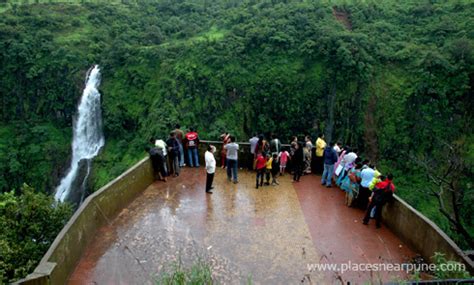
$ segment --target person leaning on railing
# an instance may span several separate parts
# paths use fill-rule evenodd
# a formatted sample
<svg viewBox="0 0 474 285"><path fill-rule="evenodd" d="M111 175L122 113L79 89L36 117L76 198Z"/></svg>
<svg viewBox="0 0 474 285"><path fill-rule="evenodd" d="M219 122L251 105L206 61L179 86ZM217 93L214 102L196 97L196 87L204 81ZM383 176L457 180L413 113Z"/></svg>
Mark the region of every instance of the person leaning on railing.
<svg viewBox="0 0 474 285"><path fill-rule="evenodd" d="M364 216L363 223L364 225L368 225L370 218L371 211L375 206L375 212L376 228L380 228L381 224L382 210L384 205L391 200L395 191L395 187L393 183L393 174L387 174L387 178L383 181L376 184L372 194L369 199L370 203L366 211L365 218Z"/></svg>
<svg viewBox="0 0 474 285"><path fill-rule="evenodd" d="M151 162L153 167L154 172L153 175L155 180L158 174L159 175L159 179L166 182L167 172L165 166L165 159L162 148L146 146L145 149L149 154Z"/></svg>

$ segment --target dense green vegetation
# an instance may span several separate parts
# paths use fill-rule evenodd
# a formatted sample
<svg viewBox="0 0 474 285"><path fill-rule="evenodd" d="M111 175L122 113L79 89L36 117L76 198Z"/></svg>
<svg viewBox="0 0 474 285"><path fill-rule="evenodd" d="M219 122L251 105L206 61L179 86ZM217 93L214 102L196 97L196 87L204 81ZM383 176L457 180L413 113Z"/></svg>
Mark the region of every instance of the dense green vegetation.
<svg viewBox="0 0 474 285"><path fill-rule="evenodd" d="M54 200L52 196L41 193L35 193L35 190L24 184L22 188L22 195L16 195L12 192L7 192L0 195L0 227L3 229L0 232L0 283L3 284L25 276L33 271L39 261L47 250L58 233L71 216L72 210L68 204L54 205Z"/></svg>
<svg viewBox="0 0 474 285"><path fill-rule="evenodd" d="M215 139L225 129L245 141L253 130L272 131L284 138L294 134L325 132L327 136L357 147L385 172L392 171L396 174L399 194L439 225L463 248L472 248L474 232L472 175L474 141L472 123L474 70L473 29L474 4L469 1L347 1L159 0L153 1L111 1L107 3L10 5L0 7L0 79L1 112L0 117L0 188L2 192L16 190L20 194L22 183L27 183L41 192L51 192L64 170L70 150L69 140L75 107L81 93L86 72L92 64L100 64L104 78L101 86L106 146L94 163L93 188L97 188L119 174L143 156L143 143L152 135L165 136L175 123L197 127L202 138ZM447 215L460 222L457 226L439 211L439 201L443 202ZM437 199L435 193L441 186L446 189ZM467 230L462 234L459 225Z"/></svg>

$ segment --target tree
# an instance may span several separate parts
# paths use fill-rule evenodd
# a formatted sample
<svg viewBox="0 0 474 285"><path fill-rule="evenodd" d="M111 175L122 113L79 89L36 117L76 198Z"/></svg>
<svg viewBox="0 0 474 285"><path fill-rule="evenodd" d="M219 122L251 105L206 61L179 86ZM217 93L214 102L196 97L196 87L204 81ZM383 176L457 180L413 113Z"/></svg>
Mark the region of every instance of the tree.
<svg viewBox="0 0 474 285"><path fill-rule="evenodd" d="M53 241L58 233L68 220L72 213L72 208L67 203L56 204L54 198L43 193L37 193L25 183L21 190L22 193L18 196L11 192L0 194L0 232L0 268L1 282L9 283L25 276L33 270Z"/></svg>
<svg viewBox="0 0 474 285"><path fill-rule="evenodd" d="M471 209L474 202L474 189L472 183L472 178L474 173L473 168L474 164L467 159L467 152L472 145L467 144L464 140L460 140L451 144L444 142L440 142L443 149L436 160L427 156L419 157L415 159L416 163L424 169L427 177L432 186L426 189L419 190L437 199L440 213L448 220L451 225L453 230L462 236L469 247L474 249L474 234L468 229L472 228L472 214Z"/></svg>

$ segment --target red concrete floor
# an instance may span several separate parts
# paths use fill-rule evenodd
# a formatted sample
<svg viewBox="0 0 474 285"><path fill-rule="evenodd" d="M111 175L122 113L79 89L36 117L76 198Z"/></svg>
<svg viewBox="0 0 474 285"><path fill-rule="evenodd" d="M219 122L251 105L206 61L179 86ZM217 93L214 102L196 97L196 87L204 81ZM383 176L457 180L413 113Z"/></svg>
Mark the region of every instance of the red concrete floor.
<svg viewBox="0 0 474 285"><path fill-rule="evenodd" d="M301 182L294 183L297 194L317 252L321 255L320 263L339 264L351 262L353 264L372 264L387 263L398 264L408 262L414 257L414 253L397 237L386 227L375 229L375 221L371 221L368 226L361 224L365 213L362 209L347 207L344 202L345 192L336 187L328 188L321 185L321 176L310 175L302 177ZM391 272L349 271L344 273L333 271L326 271L326 279L335 280L339 279L352 284L362 284L366 282L377 283L381 281L394 281L407 278L406 274L402 272Z"/></svg>
<svg viewBox="0 0 474 285"><path fill-rule="evenodd" d="M216 175L214 194L210 195L204 193L205 174L202 166L198 169L184 169L180 177L171 179L167 183L157 182L151 185L109 224L98 231L95 240L90 244L69 280L69 284L156 284L158 272L164 270L180 256L184 265L189 265L199 258L206 260L212 266L213 276L220 284L243 284L250 278L253 284L336 284L341 283L364 284L395 280L406 277L399 273L351 272L339 273L332 271L309 272L307 264L320 263L399 263L407 261L414 255L397 237L386 228L376 230L373 224L368 227L361 225L363 211L346 207L342 191L336 188L328 189L320 186L319 177L312 175L302 177L301 182L292 184L289 174L280 178L280 185L255 189L255 173L239 171L239 184L228 183L224 172L219 169Z"/></svg>

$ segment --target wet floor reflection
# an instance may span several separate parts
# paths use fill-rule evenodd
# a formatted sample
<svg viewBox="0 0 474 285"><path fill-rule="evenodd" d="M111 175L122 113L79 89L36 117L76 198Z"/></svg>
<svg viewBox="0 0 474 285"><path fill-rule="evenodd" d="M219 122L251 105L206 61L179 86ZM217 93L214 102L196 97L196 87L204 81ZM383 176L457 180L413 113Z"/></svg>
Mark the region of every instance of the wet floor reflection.
<svg viewBox="0 0 474 285"><path fill-rule="evenodd" d="M185 169L179 178L172 179L167 183L156 182L152 185L114 220L112 224L100 230L95 241L88 248L70 280L70 284L153 284L157 274L180 257L184 265L189 265L199 258L211 263L215 279L222 284L239 284L246 283L249 275L256 284L292 284L309 283L305 277L308 273L307 264L319 259L312 242L310 233L299 204L298 198L290 180L281 179L281 185L276 187L269 186L256 190L254 186L254 175L241 172L239 184L228 183L224 171L219 171L216 176L214 194L210 195L204 193L205 174L202 169ZM309 278L317 285L320 276L313 272Z"/></svg>

